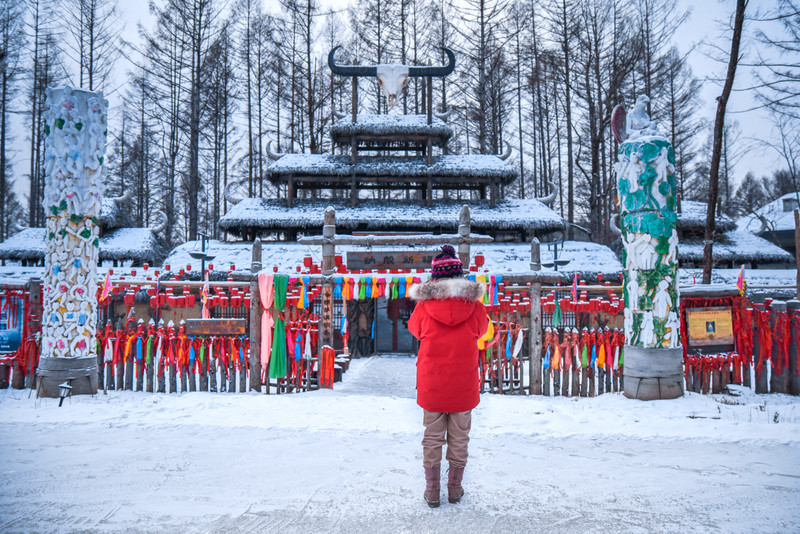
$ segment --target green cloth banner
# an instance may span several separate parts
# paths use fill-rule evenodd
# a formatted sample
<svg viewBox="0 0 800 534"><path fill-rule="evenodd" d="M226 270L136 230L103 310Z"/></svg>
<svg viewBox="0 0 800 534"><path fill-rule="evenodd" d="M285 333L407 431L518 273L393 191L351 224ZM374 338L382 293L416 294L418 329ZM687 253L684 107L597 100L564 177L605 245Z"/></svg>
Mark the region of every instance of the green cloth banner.
<svg viewBox="0 0 800 534"><path fill-rule="evenodd" d="M285 378L287 375L287 348L285 334L285 322L280 318L280 314L276 312L275 319L274 330L271 355L269 363L269 378ZM274 301L273 306L278 312L282 312L285 307L289 276L285 275L275 275L273 280L274 292Z"/></svg>

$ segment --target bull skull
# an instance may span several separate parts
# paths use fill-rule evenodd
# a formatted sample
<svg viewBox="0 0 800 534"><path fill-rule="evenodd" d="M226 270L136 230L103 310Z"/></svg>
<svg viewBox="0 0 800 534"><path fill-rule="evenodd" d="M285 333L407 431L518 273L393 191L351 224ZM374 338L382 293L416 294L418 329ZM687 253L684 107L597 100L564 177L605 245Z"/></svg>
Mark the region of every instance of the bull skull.
<svg viewBox="0 0 800 534"><path fill-rule="evenodd" d="M405 65L393 64L382 64L376 66L376 73L379 86L386 96L388 106L392 107L397 104L398 96L406 86L408 82L409 72L409 67Z"/></svg>
<svg viewBox="0 0 800 534"><path fill-rule="evenodd" d="M334 74L345 76L377 77L379 86L386 95L388 105L393 106L397 104L398 96L407 85L409 77L443 77L453 72L455 65L455 54L448 48L443 49L448 57L448 65L431 67L415 67L397 64L365 65L338 65L335 61L335 55L340 46L336 46L328 55L328 64Z"/></svg>

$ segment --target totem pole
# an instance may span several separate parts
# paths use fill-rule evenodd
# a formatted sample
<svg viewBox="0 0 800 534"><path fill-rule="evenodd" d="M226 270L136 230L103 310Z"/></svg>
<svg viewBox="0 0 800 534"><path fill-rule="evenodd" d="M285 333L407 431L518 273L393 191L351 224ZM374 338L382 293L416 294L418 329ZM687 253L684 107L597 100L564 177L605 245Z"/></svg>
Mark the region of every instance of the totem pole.
<svg viewBox="0 0 800 534"><path fill-rule="evenodd" d="M97 290L97 270L99 235L97 219L99 215L105 182L104 160L107 131L106 115L107 103L102 94L66 87L46 88L45 127L45 178L44 207L47 215L41 353L38 372L40 379L38 390L39 396L58 397L60 383L67 382L72 386L72 394L96 394L98 380L96 350Z"/></svg>
<svg viewBox="0 0 800 534"><path fill-rule="evenodd" d="M682 372L682 351L680 342L679 298L677 272L677 247L678 243L676 206L677 198L673 148L667 138L660 133L656 121L650 121L647 111L648 96L639 96L632 112L626 116L624 108L617 106L612 115L612 130L620 145L615 169L618 182L618 200L620 211L620 227L623 246L622 259L624 270L624 318L625 340L624 392L626 396L645 400L675 398L683 395Z"/></svg>

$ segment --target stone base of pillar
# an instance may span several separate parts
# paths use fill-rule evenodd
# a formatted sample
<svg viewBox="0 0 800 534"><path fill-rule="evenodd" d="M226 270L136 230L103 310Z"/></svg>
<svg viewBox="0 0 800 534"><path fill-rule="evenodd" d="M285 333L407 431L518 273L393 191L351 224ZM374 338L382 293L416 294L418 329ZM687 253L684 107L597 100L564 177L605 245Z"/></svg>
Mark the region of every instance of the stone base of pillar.
<svg viewBox="0 0 800 534"><path fill-rule="evenodd" d="M58 398L60 393L60 385L65 382L72 386L71 395L96 394L98 390L98 376L97 357L83 358L41 357L37 371L38 381L37 396L42 397Z"/></svg>
<svg viewBox="0 0 800 534"><path fill-rule="evenodd" d="M683 396L684 392L683 379L683 352L681 348L669 349L654 349L630 346L625 345L624 350L624 365L623 372L625 397L642 400L674 399Z"/></svg>

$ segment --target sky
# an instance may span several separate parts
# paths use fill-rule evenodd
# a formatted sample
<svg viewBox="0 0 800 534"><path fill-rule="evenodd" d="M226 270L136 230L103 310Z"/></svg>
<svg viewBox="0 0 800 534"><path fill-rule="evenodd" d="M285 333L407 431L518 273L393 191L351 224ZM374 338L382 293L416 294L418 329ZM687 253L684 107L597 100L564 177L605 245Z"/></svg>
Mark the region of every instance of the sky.
<svg viewBox="0 0 800 534"><path fill-rule="evenodd" d="M715 97L721 93L721 85L711 80L724 75L726 64L714 60L709 55L712 51L709 42L726 50L730 49L730 30L723 26L731 16L734 8L734 0L678 0L679 7L691 11L687 21L676 31L674 40L680 51L686 54L695 76L702 80L700 113L711 125L716 111ZM770 174L784 166L774 149L765 149L758 142L770 139L774 134L768 113L762 109L740 113L756 105L752 92L738 92L734 90L728 104L728 120L738 121L742 132L742 140L752 147L741 159L735 169L735 180L738 184L749 170L759 177ZM29 168L29 145L25 138L22 115L12 118L12 128L16 131L15 152L12 156L15 163L15 176L19 177L16 184L16 190L20 198L26 198L28 187L27 175ZM138 23L151 28L154 19L144 7L142 0L120 0L119 7L124 25L121 37L131 42L138 42ZM105 96L109 101L109 121L112 131L116 131L115 125L120 119L121 91L111 91ZM739 67L735 89L752 85L753 79L750 69ZM748 13L769 8L774 2L767 0L751 0ZM340 9L351 2L339 0L330 0L322 4L333 9ZM745 40L742 53L753 54L754 40ZM119 77L123 81L127 69L126 60L120 59ZM745 30L751 38L756 24L746 23ZM265 0L269 10L277 9L277 0ZM702 145L706 139L698 139L698 145Z"/></svg>

